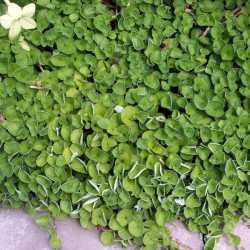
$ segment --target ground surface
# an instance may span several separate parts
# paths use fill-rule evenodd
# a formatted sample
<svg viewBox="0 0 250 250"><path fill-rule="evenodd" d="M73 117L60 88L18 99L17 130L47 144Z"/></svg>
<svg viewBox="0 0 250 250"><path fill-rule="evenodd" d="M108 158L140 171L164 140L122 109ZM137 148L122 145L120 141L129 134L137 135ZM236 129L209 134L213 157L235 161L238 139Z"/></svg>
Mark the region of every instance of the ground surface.
<svg viewBox="0 0 250 250"><path fill-rule="evenodd" d="M21 211L1 208L0 217L0 250L51 250L47 233L41 230L35 223L35 219ZM58 234L62 241L62 250L120 250L121 248L114 246L106 247L108 246L103 246L99 239L98 231L96 230L89 231L81 228L77 220L69 218L63 221L56 221L56 225ZM168 225L172 232L172 236L191 248L193 250L203 250L203 244L201 235L189 232L181 221L176 221L176 222ZM234 232L242 238L241 246L238 249L250 250L250 230L243 223L239 223ZM220 241L215 250L232 250L237 249L230 246L225 236ZM184 249L182 246L180 250Z"/></svg>

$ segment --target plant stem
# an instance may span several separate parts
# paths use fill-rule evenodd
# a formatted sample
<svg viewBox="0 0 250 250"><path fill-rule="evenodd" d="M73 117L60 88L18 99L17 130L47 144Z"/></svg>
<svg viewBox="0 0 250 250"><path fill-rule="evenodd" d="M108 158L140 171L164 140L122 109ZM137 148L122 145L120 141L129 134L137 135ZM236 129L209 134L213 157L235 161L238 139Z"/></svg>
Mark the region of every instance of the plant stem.
<svg viewBox="0 0 250 250"><path fill-rule="evenodd" d="M110 4L109 1L103 0L102 3L106 5L108 7L112 9L116 9L116 6Z"/></svg>
<svg viewBox="0 0 250 250"><path fill-rule="evenodd" d="M209 27L208 26L204 32L203 31L203 36L205 36L210 32L211 28Z"/></svg>
<svg viewBox="0 0 250 250"><path fill-rule="evenodd" d="M235 14L236 17L242 14L242 11L241 10L236 13Z"/></svg>
<svg viewBox="0 0 250 250"><path fill-rule="evenodd" d="M237 12L241 11L241 7L239 5L235 10L234 8L233 14L235 15Z"/></svg>
<svg viewBox="0 0 250 250"><path fill-rule="evenodd" d="M38 64L38 68L42 71L40 72L44 72L44 70L42 66L43 65Z"/></svg>
<svg viewBox="0 0 250 250"><path fill-rule="evenodd" d="M193 250L193 249L181 242L177 239L172 237L171 236L171 240L178 244L180 246L181 246L186 250Z"/></svg>
<svg viewBox="0 0 250 250"><path fill-rule="evenodd" d="M238 6L238 7L234 9L232 13L233 13L233 15L237 17L238 16L242 14L241 7L242 6ZM210 32L211 28L209 27L208 26L204 32L203 32L202 36L205 36ZM226 23L227 19L225 18L224 17L221 21L221 23L224 23L222 24Z"/></svg>

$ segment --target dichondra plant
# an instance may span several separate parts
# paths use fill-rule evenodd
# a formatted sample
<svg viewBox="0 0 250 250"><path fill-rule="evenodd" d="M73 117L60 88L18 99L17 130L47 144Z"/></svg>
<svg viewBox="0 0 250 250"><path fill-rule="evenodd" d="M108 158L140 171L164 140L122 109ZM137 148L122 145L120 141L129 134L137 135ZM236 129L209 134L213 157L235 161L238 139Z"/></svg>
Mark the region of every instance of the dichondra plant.
<svg viewBox="0 0 250 250"><path fill-rule="evenodd" d="M212 250L222 234L227 234L231 245L240 245L240 238L232 233L234 226L240 219L248 220L250 216L249 186L250 182L250 125L250 48L250 0L116 0L60 0L7 1L0 5L0 195L0 202L6 207L24 210L33 216L42 229L50 231L51 246L59 249L61 244L51 219L61 220L68 216L79 219L81 226L88 229L98 226L104 246L114 244L125 247L133 245L145 250L167 247L178 249L180 242L172 238L165 224L178 219L185 221L190 231L203 233L205 237L205 250ZM43 215L37 216L37 211L43 211Z"/></svg>

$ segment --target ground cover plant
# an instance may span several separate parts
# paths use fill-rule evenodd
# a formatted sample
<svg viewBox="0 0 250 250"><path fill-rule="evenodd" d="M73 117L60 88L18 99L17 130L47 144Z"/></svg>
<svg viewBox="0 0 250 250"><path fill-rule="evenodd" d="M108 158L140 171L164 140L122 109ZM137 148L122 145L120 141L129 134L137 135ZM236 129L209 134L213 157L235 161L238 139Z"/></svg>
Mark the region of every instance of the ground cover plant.
<svg viewBox="0 0 250 250"><path fill-rule="evenodd" d="M51 246L60 249L60 240L57 236L51 218L61 220L68 216L79 218L82 227L90 229L97 225L101 233L101 241L106 245L115 244L126 247L132 244L146 250L162 247L178 249L180 243L171 238L165 223L180 219L186 222L190 230L204 234L205 249L212 250L222 234L227 234L231 245L238 246L241 239L232 233L234 226L240 219L248 220L250 215L250 163L249 159L250 141L249 113L250 109L250 27L249 22L250 0L116 0L61 0L11 1L21 5L22 9L6 0L0 6L0 199L3 206L18 209L22 208L34 217L38 211L46 212L35 219L41 228L49 231L51 238Z"/></svg>

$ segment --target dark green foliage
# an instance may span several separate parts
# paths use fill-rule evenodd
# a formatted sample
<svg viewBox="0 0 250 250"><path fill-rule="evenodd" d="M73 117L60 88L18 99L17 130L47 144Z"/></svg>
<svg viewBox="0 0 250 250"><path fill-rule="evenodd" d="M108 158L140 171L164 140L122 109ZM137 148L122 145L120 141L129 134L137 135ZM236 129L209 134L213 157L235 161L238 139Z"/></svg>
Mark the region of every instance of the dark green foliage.
<svg viewBox="0 0 250 250"><path fill-rule="evenodd" d="M207 241L205 249L212 250L223 232L227 234L232 245L237 246L241 240L232 233L234 225L241 219L249 219L250 213L249 197L250 103L250 28L249 23L250 1L178 0L174 1L146 0L93 1L87 0L33 0L37 7L36 17L37 30L23 31L23 40L8 41L8 31L0 28L0 201L5 207L22 208L32 216L36 215L36 209L49 212L56 220L69 216L79 218L82 227L89 229L97 225L105 229L100 238L104 245L115 244L126 247L134 243L146 250L164 246L178 247L170 239L165 223L178 219L186 220L190 231L205 233ZM51 247L60 248L60 241L57 237L50 220L50 214L46 214L37 218L37 223L44 229L51 230ZM241 14L232 11L242 5ZM0 15L4 6L0 5Z"/></svg>

